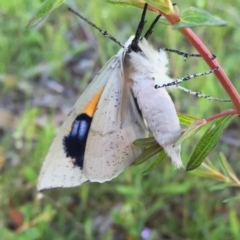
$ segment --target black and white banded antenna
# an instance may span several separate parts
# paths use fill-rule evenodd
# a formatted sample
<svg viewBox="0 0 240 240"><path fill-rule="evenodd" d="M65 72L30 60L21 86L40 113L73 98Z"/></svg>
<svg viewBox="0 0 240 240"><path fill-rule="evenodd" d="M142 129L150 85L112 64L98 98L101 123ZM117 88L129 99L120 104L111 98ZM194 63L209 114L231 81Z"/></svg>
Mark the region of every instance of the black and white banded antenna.
<svg viewBox="0 0 240 240"><path fill-rule="evenodd" d="M223 102L231 102L231 100L227 99L222 99L213 97L209 95L204 94L200 92L195 91L185 88L181 86L175 86L179 89L189 94L196 96L200 98L204 98L208 100Z"/></svg>
<svg viewBox="0 0 240 240"><path fill-rule="evenodd" d="M83 20L88 24L99 31L103 36L108 38L117 44L122 48L124 48L124 46L115 38L106 31L101 29L101 28L96 25L90 21L86 18L84 17L79 13L71 8L68 8L69 11L73 13L77 16Z"/></svg>
<svg viewBox="0 0 240 240"><path fill-rule="evenodd" d="M207 75L212 73L218 70L218 67L215 68L215 69L205 72L191 75L187 75L184 77L171 82L166 84L159 85L155 85L155 88L159 88L166 87L174 86L179 89L185 92L198 97L200 98L204 98L210 100L222 102L231 102L231 100L227 99L222 99L213 97L209 95L203 94L200 92L194 91L183 87L178 85L178 84L188 80L192 79L196 77Z"/></svg>
<svg viewBox="0 0 240 240"><path fill-rule="evenodd" d="M207 75L213 73L219 69L219 67L217 67L212 70L200 73L189 75L187 75L181 78L177 78L177 79L169 83L164 84L160 85L155 85L155 88L159 88L173 86L175 85L176 86L181 83L194 78L201 76Z"/></svg>
<svg viewBox="0 0 240 240"><path fill-rule="evenodd" d="M183 56L184 60L187 61L185 60L189 57L203 57L199 54L189 54L178 50L166 48L163 47L159 49L162 50L169 52L176 53L178 55ZM213 61L216 57L216 55L212 54L211 58Z"/></svg>

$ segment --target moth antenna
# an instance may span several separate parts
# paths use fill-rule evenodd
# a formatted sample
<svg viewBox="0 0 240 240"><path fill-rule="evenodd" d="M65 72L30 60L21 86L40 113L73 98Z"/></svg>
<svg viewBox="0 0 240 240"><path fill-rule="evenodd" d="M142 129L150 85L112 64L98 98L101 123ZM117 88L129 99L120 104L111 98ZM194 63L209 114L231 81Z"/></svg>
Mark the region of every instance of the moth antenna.
<svg viewBox="0 0 240 240"><path fill-rule="evenodd" d="M175 86L179 89L183 91L192 95L194 95L200 98L204 98L210 100L222 102L231 102L231 100L225 99L216 98L209 95L203 94L200 92L195 91L185 88L181 86Z"/></svg>
<svg viewBox="0 0 240 240"><path fill-rule="evenodd" d="M115 38L111 35L110 34L109 35L107 31L103 30L93 23L84 17L82 15L71 8L68 8L69 11L73 13L80 18L93 27L99 31L103 36L108 38L117 44L121 47L124 48L124 46Z"/></svg>
<svg viewBox="0 0 240 240"><path fill-rule="evenodd" d="M148 39L151 34L152 34L153 30L153 29L161 16L161 14L157 16L153 22L150 27L147 31L144 36L145 39Z"/></svg>
<svg viewBox="0 0 240 240"><path fill-rule="evenodd" d="M160 85L155 85L155 88L159 88L172 86L176 85L176 86L180 83L184 82L193 78L206 75L210 74L218 70L219 67L217 67L212 70L206 72L194 74L192 75L186 75L186 76L181 78L169 83Z"/></svg>
<svg viewBox="0 0 240 240"><path fill-rule="evenodd" d="M146 13L148 6L148 5L149 4L145 3L141 18L141 19L137 28L137 30L134 38L132 42L137 44L139 39L140 39L144 26L146 22L145 19Z"/></svg>

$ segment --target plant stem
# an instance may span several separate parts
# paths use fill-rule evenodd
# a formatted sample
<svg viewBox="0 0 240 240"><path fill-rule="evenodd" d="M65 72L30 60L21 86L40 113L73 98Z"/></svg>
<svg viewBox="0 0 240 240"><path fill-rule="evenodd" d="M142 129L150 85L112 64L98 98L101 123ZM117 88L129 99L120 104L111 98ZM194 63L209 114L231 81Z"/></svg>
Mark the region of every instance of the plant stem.
<svg viewBox="0 0 240 240"><path fill-rule="evenodd" d="M240 113L236 110L230 110L220 113L214 115L210 117L205 119L208 123L209 122L213 120L223 116L230 115L238 114Z"/></svg>

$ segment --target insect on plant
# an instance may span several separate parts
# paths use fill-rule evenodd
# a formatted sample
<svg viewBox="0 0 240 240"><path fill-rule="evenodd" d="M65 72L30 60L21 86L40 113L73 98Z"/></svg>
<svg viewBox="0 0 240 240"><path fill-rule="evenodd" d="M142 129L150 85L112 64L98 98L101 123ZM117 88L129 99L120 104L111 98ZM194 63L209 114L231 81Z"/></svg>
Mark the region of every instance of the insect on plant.
<svg viewBox="0 0 240 240"><path fill-rule="evenodd" d="M183 88L178 84L184 81L218 71L218 66L207 72L198 74L188 75L180 79L174 80L168 76L168 59L166 51L172 51L185 57L200 56L196 54L186 54L177 50L161 49L157 51L149 44L148 40L161 15L157 16L148 30L143 34L146 13L148 8L146 3L135 35L130 37L127 42L123 45L112 36L98 27L94 24L72 9L68 9L85 21L121 47L118 53L110 59L100 71L77 101L69 115L61 127L50 148L42 167L38 182L38 190L60 187L72 187L80 185L86 181L97 182L110 181L135 162L145 150L137 146L136 139L146 139L149 129L157 143L171 159L176 168L183 167L180 154L181 148L181 131L180 122L173 102L165 87L177 87L189 93L210 99L225 101Z"/></svg>

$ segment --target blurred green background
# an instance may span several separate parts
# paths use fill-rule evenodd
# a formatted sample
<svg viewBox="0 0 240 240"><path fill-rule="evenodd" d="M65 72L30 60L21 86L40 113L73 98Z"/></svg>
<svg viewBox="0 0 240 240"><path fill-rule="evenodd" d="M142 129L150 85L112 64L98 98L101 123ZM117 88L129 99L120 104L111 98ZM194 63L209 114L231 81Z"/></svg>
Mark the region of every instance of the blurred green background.
<svg viewBox="0 0 240 240"><path fill-rule="evenodd" d="M141 175L142 171L148 166L149 162L129 169L112 181L103 184L93 183L86 183L79 187L68 189L58 189L37 193L36 188L37 178L43 161L56 130L66 117L78 97L93 77L109 58L117 52L119 47L83 22L67 10L67 6L63 5L51 13L49 17L34 28L26 28L28 22L43 1L2 0L0 11L0 144L0 239L88 239L112 239L116 240L149 239L239 239L240 233L239 223L240 213L239 200L223 202L226 198L235 198L238 194L238 188L224 188L212 191L217 181L198 177L193 174L175 170L168 159L148 175ZM240 34L240 1L214 1L200 0L198 1L176 1L181 12L191 6L201 8L227 21L228 25L224 27L201 27L194 30L212 52L235 85L239 90ZM83 15L124 43L130 35L135 33L141 13L140 9L115 6L100 0L76 1L77 5ZM178 111L200 118L207 117L233 107L228 103L220 103L197 98L176 90L171 93ZM224 134L220 143L210 157L214 164L218 165L218 152L224 152L235 171L239 174L239 142L238 137L239 123L234 122ZM156 48L165 47L191 53L195 51L178 31L172 30L170 26L158 24L150 40ZM208 66L199 58L183 60L180 56L170 54L171 76L176 77L209 70ZM184 86L219 98L228 98L213 74L187 82ZM195 137L185 142L183 146L182 160L186 164L199 138ZM148 13L148 26L156 15Z"/></svg>

